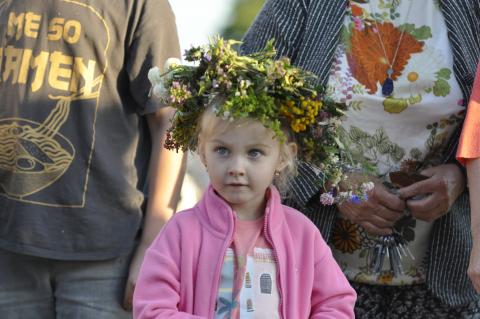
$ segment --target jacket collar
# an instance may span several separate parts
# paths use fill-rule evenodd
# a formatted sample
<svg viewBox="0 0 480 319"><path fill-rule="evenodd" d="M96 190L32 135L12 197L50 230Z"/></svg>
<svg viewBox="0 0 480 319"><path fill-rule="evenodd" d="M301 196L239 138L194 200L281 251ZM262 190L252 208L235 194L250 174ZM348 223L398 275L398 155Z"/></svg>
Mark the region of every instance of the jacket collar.
<svg viewBox="0 0 480 319"><path fill-rule="evenodd" d="M217 194L210 184L207 190L200 201L195 207L196 211L199 215L202 224L216 236L223 239L232 237L236 220L236 215L227 202ZM267 228L270 232L274 232L282 225L284 218L283 208L280 195L278 191L275 187L271 186L267 191L267 202L265 212L265 220Z"/></svg>

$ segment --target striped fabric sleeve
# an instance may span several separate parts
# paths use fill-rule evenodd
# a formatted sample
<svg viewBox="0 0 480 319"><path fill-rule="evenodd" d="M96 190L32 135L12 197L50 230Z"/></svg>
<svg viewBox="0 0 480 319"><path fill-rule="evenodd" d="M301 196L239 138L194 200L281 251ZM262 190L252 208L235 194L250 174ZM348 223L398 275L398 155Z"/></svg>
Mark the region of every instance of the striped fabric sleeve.
<svg viewBox="0 0 480 319"><path fill-rule="evenodd" d="M297 46L302 37L302 32L304 29L305 19L308 4L304 1L300 0L267 0L265 4L250 27L243 39L243 43L239 51L243 54L249 54L262 50L267 42L272 39L274 40L274 45L277 51L277 57L288 56L295 64L295 57L297 50Z"/></svg>
<svg viewBox="0 0 480 319"><path fill-rule="evenodd" d="M478 12L480 12L480 0L441 0L441 7L448 30L449 39L454 58L454 72L464 96L467 102L470 96L476 68L478 60L480 56L480 24ZM465 168L456 160L457 149L462 127L458 127L452 136L444 154L446 163L456 163L466 176Z"/></svg>
<svg viewBox="0 0 480 319"><path fill-rule="evenodd" d="M480 63L477 68L477 73L467 110L467 114L464 123L457 152L457 160L465 165L466 161L470 159L480 158Z"/></svg>

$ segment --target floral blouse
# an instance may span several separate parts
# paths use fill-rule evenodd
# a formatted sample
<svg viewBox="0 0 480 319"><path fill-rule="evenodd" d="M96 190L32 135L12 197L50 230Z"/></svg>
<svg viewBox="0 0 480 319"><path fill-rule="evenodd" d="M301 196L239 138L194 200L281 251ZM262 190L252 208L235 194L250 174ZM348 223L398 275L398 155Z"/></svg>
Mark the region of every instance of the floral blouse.
<svg viewBox="0 0 480 319"><path fill-rule="evenodd" d="M442 151L452 133L464 117L464 111L461 91L453 73L453 59L447 35L447 29L437 0L414 1L410 0L351 0L342 31L342 40L337 49L329 79L327 92L332 98L349 106L344 126L349 146L355 156L362 156L377 167L380 178L388 182L388 172L418 170L440 163ZM367 233L363 228L339 216L333 229L332 248L335 257L349 279L358 282L391 285L408 285L425 281L423 261L426 256L432 224L405 216L395 227L406 242L411 255L405 253L401 261L404 274L393 274L387 255L380 273L372 273L370 265L372 249L377 242L377 237ZM382 89L388 91L384 95Z"/></svg>

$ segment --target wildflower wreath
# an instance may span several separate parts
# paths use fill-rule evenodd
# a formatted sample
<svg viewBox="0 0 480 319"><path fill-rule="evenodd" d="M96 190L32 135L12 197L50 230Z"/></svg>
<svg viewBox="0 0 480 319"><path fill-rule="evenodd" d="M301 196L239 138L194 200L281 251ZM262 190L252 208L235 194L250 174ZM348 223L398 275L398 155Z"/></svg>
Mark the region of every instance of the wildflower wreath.
<svg viewBox="0 0 480 319"><path fill-rule="evenodd" d="M374 186L370 183L349 184L342 192L338 192L338 185L346 180L346 172L353 167L343 159L349 159L347 152L342 143L341 119L346 109L346 105L335 103L323 96L323 87L318 85L314 75L292 65L289 59L285 57L275 60L276 53L271 40L262 51L251 55L241 56L231 47L239 41L225 40L219 37L211 40L209 45L201 47L193 47L185 52L185 61L193 62L195 66L181 65L178 59L168 59L165 65L163 74L157 66L150 70L148 76L152 84L152 93L164 103L175 108L176 112L164 146L169 149L195 151L197 147L197 127L200 116L214 97L221 96L225 102L221 105L216 106L215 113L226 120L245 118L253 118L258 120L266 127L272 130L280 141L287 140L281 128L288 124L292 131L299 150L298 158L318 167L321 171L320 180L326 191L321 197L322 203L328 205L348 199L358 200L367 197L366 192Z"/></svg>

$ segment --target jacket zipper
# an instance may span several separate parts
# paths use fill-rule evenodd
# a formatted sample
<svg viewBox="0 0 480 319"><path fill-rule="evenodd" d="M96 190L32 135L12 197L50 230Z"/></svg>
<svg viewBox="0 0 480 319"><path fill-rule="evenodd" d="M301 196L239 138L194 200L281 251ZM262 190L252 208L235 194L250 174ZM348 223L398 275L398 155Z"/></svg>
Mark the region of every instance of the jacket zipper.
<svg viewBox="0 0 480 319"><path fill-rule="evenodd" d="M266 238L268 242L272 247L273 251L273 255L275 263L277 266L277 284L279 296L279 315L280 319L284 317L283 312L283 298L281 281L280 272L280 264L278 260L277 251L273 242L272 237L269 231L269 227L267 227L268 221L268 217L267 215L264 224L264 232L266 236Z"/></svg>
<svg viewBox="0 0 480 319"><path fill-rule="evenodd" d="M235 217L232 218L233 222L233 226L231 231L230 232L230 239L225 241L226 245L224 245L223 250L223 254L221 254L217 266L216 270L217 276L214 286L216 289L212 291L216 292L215 294L214 292L211 302L210 310L211 316L209 317L213 318L215 313L215 309L216 299L218 295L218 292L220 283L221 271L226 251L231 245L233 241L233 235L235 227Z"/></svg>

